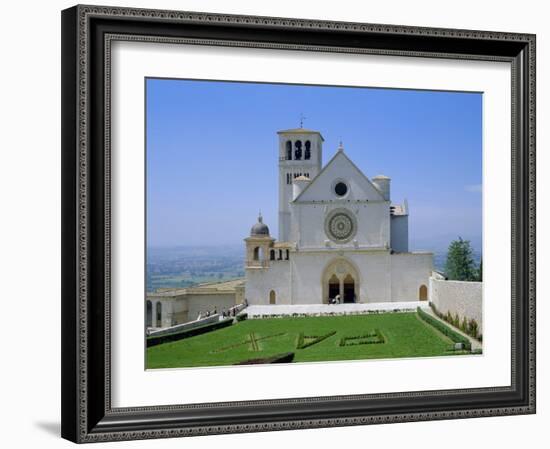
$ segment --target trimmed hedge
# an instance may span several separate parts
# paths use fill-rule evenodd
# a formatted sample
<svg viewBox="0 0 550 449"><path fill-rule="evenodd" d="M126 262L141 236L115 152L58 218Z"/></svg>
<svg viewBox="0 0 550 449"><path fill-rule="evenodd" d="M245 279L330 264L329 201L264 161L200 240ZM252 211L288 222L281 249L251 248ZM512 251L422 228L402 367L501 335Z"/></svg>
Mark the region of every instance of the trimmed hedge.
<svg viewBox="0 0 550 449"><path fill-rule="evenodd" d="M247 319L248 318L248 314L246 313L241 313L237 315L236 316L235 318L237 322L243 321Z"/></svg>
<svg viewBox="0 0 550 449"><path fill-rule="evenodd" d="M452 315L449 311L445 314L441 313L431 301L430 306L435 315L447 322L453 326L459 329L468 335L482 342L482 336L479 330L479 325L475 319L468 319L464 316L461 322L458 314Z"/></svg>
<svg viewBox="0 0 550 449"><path fill-rule="evenodd" d="M149 347L154 346L168 342L176 341L198 335L227 327L233 325L233 320L229 319L227 320L221 321L213 323L187 330L185 330L171 334L159 336L151 336L147 337L146 342L146 346Z"/></svg>
<svg viewBox="0 0 550 449"><path fill-rule="evenodd" d="M455 331L445 324L436 318L425 312L418 306L417 311L418 316L424 321L432 326L449 338L455 343L462 343L465 350L471 350L471 342L467 338Z"/></svg>
<svg viewBox="0 0 550 449"><path fill-rule="evenodd" d="M284 363L291 363L293 360L295 355L292 351L288 353L284 353L269 357L263 358L248 359L234 364L236 365L248 365L261 364Z"/></svg>
<svg viewBox="0 0 550 449"><path fill-rule="evenodd" d="M363 335L344 337L340 338L339 346L349 346L371 344L382 344L386 342L385 338L378 328Z"/></svg>
<svg viewBox="0 0 550 449"><path fill-rule="evenodd" d="M255 342L257 348L257 342L268 339L285 335L287 334L285 332L281 332L276 334L272 334L258 338L254 333L248 334L249 338L248 340L241 341L228 346L226 346L210 351L212 353L217 353L236 348L243 345L250 344L254 345ZM253 350L259 350L258 348Z"/></svg>
<svg viewBox="0 0 550 449"><path fill-rule="evenodd" d="M302 333L299 334L298 341L296 347L298 349L304 349L320 342L336 334L336 331L332 331L324 335L318 336L306 336ZM305 338L312 339L306 343L305 342Z"/></svg>

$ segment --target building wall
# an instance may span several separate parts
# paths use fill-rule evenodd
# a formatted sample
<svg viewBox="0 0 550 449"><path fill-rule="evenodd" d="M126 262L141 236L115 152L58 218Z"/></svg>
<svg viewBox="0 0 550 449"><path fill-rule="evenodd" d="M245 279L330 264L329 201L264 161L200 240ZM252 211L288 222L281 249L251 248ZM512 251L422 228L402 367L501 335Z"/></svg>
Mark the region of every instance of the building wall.
<svg viewBox="0 0 550 449"><path fill-rule="evenodd" d="M398 215L394 216L391 216L391 240L390 244L392 249L397 252L408 252L409 248L408 241L409 243L408 234L408 215Z"/></svg>
<svg viewBox="0 0 550 449"><path fill-rule="evenodd" d="M354 250L343 253L337 250L326 249L317 251L299 251L291 252L290 261L272 262L269 268L261 269L248 269L245 288L245 297L251 305L269 305L269 294L271 290L276 291L276 304L321 304L325 295L326 281L324 277L326 269L339 260L343 260L352 265L358 279L355 279L357 302L364 303L399 301L419 301L419 288L424 284L429 289L429 278L433 268L433 255L429 253L414 253L392 254L387 250Z"/></svg>
<svg viewBox="0 0 550 449"><path fill-rule="evenodd" d="M227 292L229 293L203 294L187 294L188 310L188 317L189 321L194 320L198 317L199 311L203 314L207 311L213 311L215 307L219 313L224 309L228 309L236 304L236 296L235 292Z"/></svg>
<svg viewBox="0 0 550 449"><path fill-rule="evenodd" d="M442 280L431 277L429 289L430 295L430 302L436 307L438 311L444 314L450 312L453 316L457 313L461 320L465 317L468 319L475 319L479 326L480 334L482 331L482 309L482 282L470 282Z"/></svg>
<svg viewBox="0 0 550 449"><path fill-rule="evenodd" d="M419 301L419 289L424 284L429 292L429 279L433 269L433 253L398 253L391 255L391 301Z"/></svg>
<svg viewBox="0 0 550 449"><path fill-rule="evenodd" d="M176 296L169 296L161 298L151 296L146 299L152 303L152 327L157 327L164 328L196 320L200 312L213 311L215 307L219 313L224 309L228 309L236 304L242 303L244 299L244 292L242 288L237 288L234 292L220 293L207 293L197 294L189 293ZM157 303L161 303L161 322L159 327L156 317Z"/></svg>
<svg viewBox="0 0 550 449"><path fill-rule="evenodd" d="M251 304L264 305L269 303L269 297L271 289L275 291L276 299L276 304L290 304L290 260L283 260L279 261L269 261L269 268L246 268L246 277L244 297Z"/></svg>
<svg viewBox="0 0 550 449"><path fill-rule="evenodd" d="M151 302L152 308L152 327L162 327L160 328L168 327L188 321L188 306L185 296L178 296L174 297L168 297L162 298L148 297L147 300ZM161 304L161 319L160 326L157 320L157 304Z"/></svg>
<svg viewBox="0 0 550 449"><path fill-rule="evenodd" d="M187 303L183 300L177 300L173 302L172 311L172 318L171 323L178 324L185 323L195 318L189 316Z"/></svg>
<svg viewBox="0 0 550 449"><path fill-rule="evenodd" d="M336 201L312 203L302 203L292 204L291 241L296 242L299 248L324 248L326 240L330 240L325 232L325 219L332 210L342 208L349 210L356 217L357 232L354 238L346 244L337 244L330 241L329 246L343 248L355 248L354 239L359 247L374 248L389 248L390 240L389 203L381 201L350 203L344 200Z"/></svg>

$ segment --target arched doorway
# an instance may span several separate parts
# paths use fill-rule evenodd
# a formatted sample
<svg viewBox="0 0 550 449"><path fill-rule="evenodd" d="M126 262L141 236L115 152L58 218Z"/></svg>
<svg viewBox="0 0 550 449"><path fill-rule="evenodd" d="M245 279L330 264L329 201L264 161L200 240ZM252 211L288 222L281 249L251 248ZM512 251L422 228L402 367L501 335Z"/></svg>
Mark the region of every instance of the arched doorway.
<svg viewBox="0 0 550 449"><path fill-rule="evenodd" d="M355 282L353 277L349 274L347 274L343 281L343 292L344 290L343 301L345 303L352 303L356 302L355 299Z"/></svg>
<svg viewBox="0 0 550 449"><path fill-rule="evenodd" d="M340 294L340 281L334 273L329 280L328 283L328 298L331 299L337 298L335 297Z"/></svg>
<svg viewBox="0 0 550 449"><path fill-rule="evenodd" d="M149 300L147 300L146 303L146 327L152 327L152 302Z"/></svg>
<svg viewBox="0 0 550 449"><path fill-rule="evenodd" d="M427 301L428 297L428 293L426 285L421 285L419 289L419 300L422 301Z"/></svg>
<svg viewBox="0 0 550 449"><path fill-rule="evenodd" d="M324 270L322 278L322 302L326 304L330 299L334 299L338 294L341 303L349 303L360 302L360 280L357 269L350 260L343 258L337 258L330 262Z"/></svg>
<svg viewBox="0 0 550 449"><path fill-rule="evenodd" d="M276 304L276 294L274 290L271 290L269 296L269 304Z"/></svg>

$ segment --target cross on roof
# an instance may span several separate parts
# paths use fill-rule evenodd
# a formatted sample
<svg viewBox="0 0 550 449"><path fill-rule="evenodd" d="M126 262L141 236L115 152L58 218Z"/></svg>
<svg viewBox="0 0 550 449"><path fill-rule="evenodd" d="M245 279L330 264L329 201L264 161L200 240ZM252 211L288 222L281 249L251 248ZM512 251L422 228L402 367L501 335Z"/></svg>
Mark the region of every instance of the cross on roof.
<svg viewBox="0 0 550 449"><path fill-rule="evenodd" d="M303 128L303 123L304 121L307 117L304 116L302 112L300 115L300 128Z"/></svg>

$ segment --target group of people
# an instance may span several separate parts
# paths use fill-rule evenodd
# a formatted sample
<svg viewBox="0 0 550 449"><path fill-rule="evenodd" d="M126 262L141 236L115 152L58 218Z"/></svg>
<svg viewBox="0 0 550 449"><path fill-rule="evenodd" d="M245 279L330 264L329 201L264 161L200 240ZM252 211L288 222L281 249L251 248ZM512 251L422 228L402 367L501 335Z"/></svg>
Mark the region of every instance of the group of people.
<svg viewBox="0 0 550 449"><path fill-rule="evenodd" d="M231 317L233 317L237 315L238 311L236 307L233 307L228 310L223 309L221 314L222 318Z"/></svg>
<svg viewBox="0 0 550 449"><path fill-rule="evenodd" d="M204 316L202 312L199 312L197 319L198 320L209 317L212 315L218 314L217 313L217 309L216 307L211 311L207 310L204 314Z"/></svg>
<svg viewBox="0 0 550 449"><path fill-rule="evenodd" d="M239 306L235 306L228 309L229 310L223 309L220 313L221 318L231 317L235 317L238 313L240 311ZM198 320L212 316L218 314L217 307L214 307L213 311L207 310L203 315L203 312L199 312L197 319Z"/></svg>

